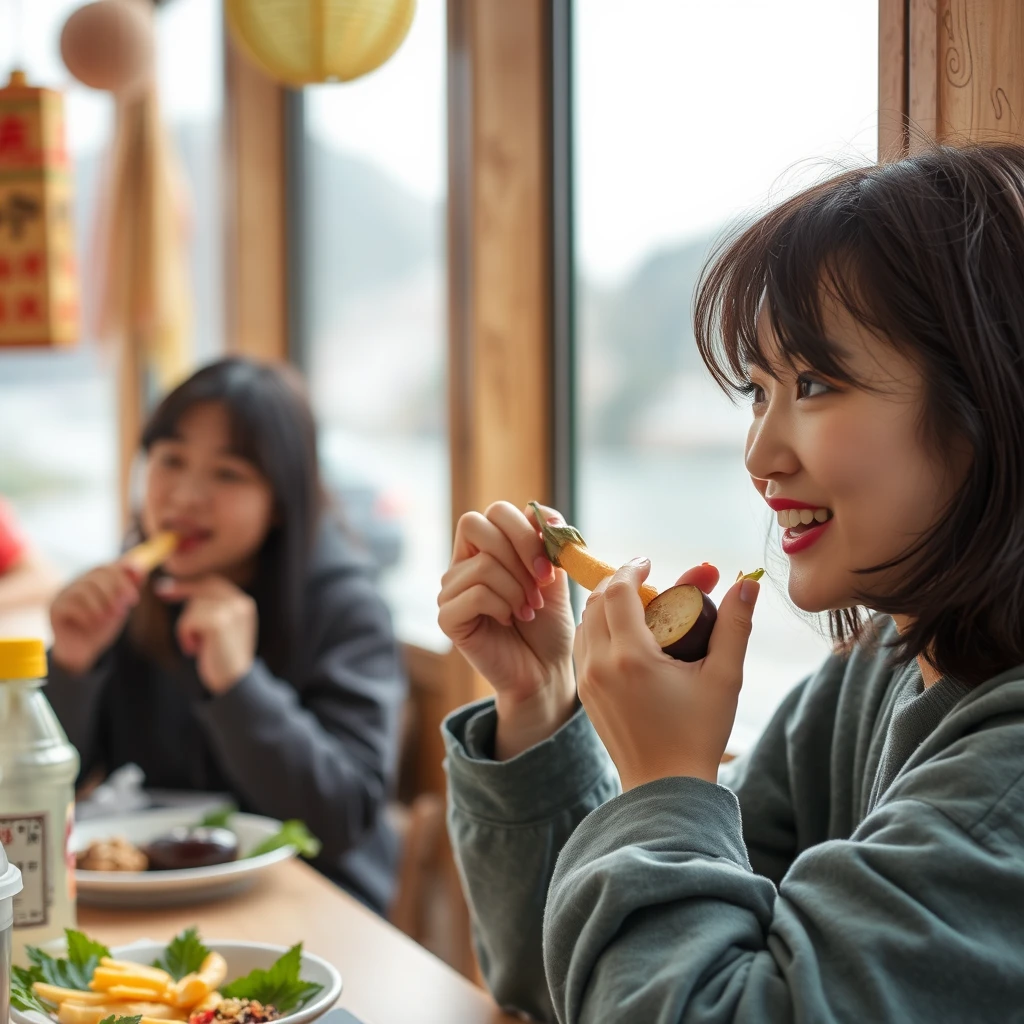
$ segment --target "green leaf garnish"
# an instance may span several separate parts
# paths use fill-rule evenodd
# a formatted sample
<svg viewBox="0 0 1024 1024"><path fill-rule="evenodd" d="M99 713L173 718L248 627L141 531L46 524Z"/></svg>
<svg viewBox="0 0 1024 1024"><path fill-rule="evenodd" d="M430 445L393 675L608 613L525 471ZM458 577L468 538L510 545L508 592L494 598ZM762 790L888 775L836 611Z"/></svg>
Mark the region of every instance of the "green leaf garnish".
<svg viewBox="0 0 1024 1024"><path fill-rule="evenodd" d="M41 1013L45 1016L50 1016L52 1011L50 1007L41 1000L32 987L34 982L44 980L38 968L27 969L14 965L11 969L10 1000L12 1006L23 1012L34 1011Z"/></svg>
<svg viewBox="0 0 1024 1024"><path fill-rule="evenodd" d="M30 961L39 973L36 979L60 987L88 991L90 982L101 957L109 957L110 953L107 947L88 938L84 933L66 928L68 958L55 958L33 946L26 946L25 951Z"/></svg>
<svg viewBox="0 0 1024 1024"><path fill-rule="evenodd" d="M197 928L193 927L183 931L170 942L158 959L154 961L152 966L166 970L177 982L190 973L199 971L210 951L199 939Z"/></svg>
<svg viewBox="0 0 1024 1024"><path fill-rule="evenodd" d="M120 1016L110 1015L99 1022L102 1024L140 1024L142 1017L141 1015L131 1016Z"/></svg>
<svg viewBox="0 0 1024 1024"><path fill-rule="evenodd" d="M275 834L262 841L247 854L247 858L258 856L289 845L295 847L300 855L307 858L314 858L319 854L322 845L318 839L310 833L303 821L293 819L284 822L280 830Z"/></svg>
<svg viewBox="0 0 1024 1024"><path fill-rule="evenodd" d="M230 828L229 822L232 816L237 813L238 809L236 805L232 804L227 805L210 812L199 822L198 827L215 827Z"/></svg>
<svg viewBox="0 0 1024 1024"><path fill-rule="evenodd" d="M232 998L256 1000L265 1005L273 1005L280 1013L285 1014L305 1005L322 991L323 985L300 980L302 943L290 949L267 970L255 970L220 989L224 998Z"/></svg>

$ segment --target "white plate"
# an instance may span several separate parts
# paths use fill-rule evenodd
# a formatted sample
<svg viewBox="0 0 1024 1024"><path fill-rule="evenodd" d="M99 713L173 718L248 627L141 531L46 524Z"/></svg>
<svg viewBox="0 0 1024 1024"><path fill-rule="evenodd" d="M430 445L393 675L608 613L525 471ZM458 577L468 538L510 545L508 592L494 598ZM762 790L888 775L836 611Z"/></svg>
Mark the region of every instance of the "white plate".
<svg viewBox="0 0 1024 1024"><path fill-rule="evenodd" d="M116 907L150 907L187 904L223 897L248 886L261 872L296 855L295 847L287 846L253 858L245 858L245 853L280 830L281 823L271 818L239 813L230 818L230 828L238 835L240 860L208 867L163 871L127 872L75 870L79 902L90 905ZM134 844L144 844L176 827L195 825L204 815L193 808L166 808L92 820L76 824L70 843L72 851L82 850L93 840L122 836Z"/></svg>
<svg viewBox="0 0 1024 1024"><path fill-rule="evenodd" d="M321 984L324 988L315 999L299 1010L280 1018L272 1024L306 1024L325 1013L339 998L342 988L342 979L338 971L325 960L303 950L301 959L300 978L305 981ZM203 939L204 945L224 956L228 966L227 980L232 981L247 974L254 969L267 969L287 951L286 947L251 942ZM116 958L150 965L160 954L167 944L148 940L139 940L129 945L111 948L111 953ZM21 1011L13 1007L10 1012L13 1024L55 1024L55 1018L47 1017L35 1011Z"/></svg>

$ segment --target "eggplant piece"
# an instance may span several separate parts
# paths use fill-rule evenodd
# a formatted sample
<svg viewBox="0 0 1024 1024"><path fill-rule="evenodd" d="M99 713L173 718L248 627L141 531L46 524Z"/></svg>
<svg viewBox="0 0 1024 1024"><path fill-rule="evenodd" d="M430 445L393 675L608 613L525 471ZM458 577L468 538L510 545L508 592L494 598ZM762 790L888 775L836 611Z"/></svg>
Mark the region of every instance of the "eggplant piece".
<svg viewBox="0 0 1024 1024"><path fill-rule="evenodd" d="M205 867L235 861L238 856L238 840L236 835L228 829L216 827L178 827L152 841L142 849L148 858L150 871L174 870Z"/></svg>
<svg viewBox="0 0 1024 1024"><path fill-rule="evenodd" d="M711 635L717 616L717 607L697 586L684 584L672 587L658 594L646 608L645 620L663 651L678 660L689 662L697 661L706 656Z"/></svg>

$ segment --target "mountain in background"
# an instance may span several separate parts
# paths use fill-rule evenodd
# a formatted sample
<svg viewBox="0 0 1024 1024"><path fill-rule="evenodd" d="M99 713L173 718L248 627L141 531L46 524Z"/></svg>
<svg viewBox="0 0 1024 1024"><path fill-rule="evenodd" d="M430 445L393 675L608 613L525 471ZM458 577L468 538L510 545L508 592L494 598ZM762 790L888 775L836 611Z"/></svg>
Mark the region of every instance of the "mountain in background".
<svg viewBox="0 0 1024 1024"><path fill-rule="evenodd" d="M445 376L443 370L447 294L443 277L446 226L444 205L422 200L368 161L310 137L305 156L304 188L310 220L305 226L304 293L314 344L313 386L321 414L376 429L389 422L402 431L443 429ZM712 239L709 234L651 254L622 284L609 290L580 280L577 293L580 432L583 443L613 445L635 441L649 410L668 400L679 377L705 373L694 344L690 314L693 290ZM222 240L221 139L217 123L174 125L173 136L190 190L196 358L201 362L222 349L224 284ZM90 345L67 352L2 353L0 386L31 381L92 377L105 373ZM89 266L102 153L79 156L75 166L77 231L83 266ZM368 378L382 383L370 393L364 384Z"/></svg>

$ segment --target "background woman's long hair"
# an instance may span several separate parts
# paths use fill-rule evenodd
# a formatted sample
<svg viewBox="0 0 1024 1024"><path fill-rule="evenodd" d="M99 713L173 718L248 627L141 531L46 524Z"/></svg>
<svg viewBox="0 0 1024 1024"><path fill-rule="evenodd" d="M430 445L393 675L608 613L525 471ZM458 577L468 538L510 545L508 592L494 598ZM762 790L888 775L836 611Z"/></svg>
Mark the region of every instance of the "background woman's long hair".
<svg viewBox="0 0 1024 1024"><path fill-rule="evenodd" d="M259 610L259 655L277 675L286 671L297 635L310 559L324 502L318 467L315 423L301 378L294 370L231 357L204 367L166 396L153 413L142 434L141 447L148 454L155 442L175 438L180 420L196 406L215 402L226 411L230 426L232 451L255 467L267 481L273 494L273 523L257 556L255 573L250 588ZM145 652L163 661L176 656L168 611L147 585L131 625L133 638Z"/></svg>

